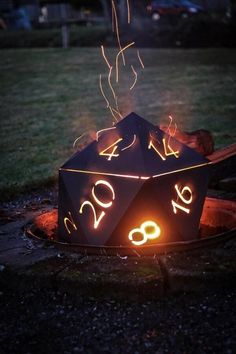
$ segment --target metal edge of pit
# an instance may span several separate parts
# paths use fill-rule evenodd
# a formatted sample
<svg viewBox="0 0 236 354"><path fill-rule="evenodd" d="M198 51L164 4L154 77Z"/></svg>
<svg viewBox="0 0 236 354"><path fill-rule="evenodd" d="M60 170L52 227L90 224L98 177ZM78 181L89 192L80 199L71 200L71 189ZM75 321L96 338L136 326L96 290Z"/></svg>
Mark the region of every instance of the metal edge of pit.
<svg viewBox="0 0 236 354"><path fill-rule="evenodd" d="M215 235L196 240L166 243L145 246L137 248L120 246L121 247L107 246L92 246L80 244L74 244L64 243L53 240L45 239L37 235L34 225L33 223L26 225L24 231L28 237L34 238L38 240L43 241L47 244L55 246L59 250L73 253L77 253L86 255L119 256L152 256L160 254L164 254L180 252L213 247L221 243L224 243L229 240L236 236L236 227L228 231Z"/></svg>

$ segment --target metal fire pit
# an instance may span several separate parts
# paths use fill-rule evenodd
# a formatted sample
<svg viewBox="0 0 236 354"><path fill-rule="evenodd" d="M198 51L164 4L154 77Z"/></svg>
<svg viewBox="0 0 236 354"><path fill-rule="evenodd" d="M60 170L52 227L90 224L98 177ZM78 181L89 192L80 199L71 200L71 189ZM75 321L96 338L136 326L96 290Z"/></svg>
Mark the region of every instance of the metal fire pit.
<svg viewBox="0 0 236 354"><path fill-rule="evenodd" d="M208 185L210 161L199 153L174 138L174 134L169 127L168 134L136 114L132 113L110 128L103 130L99 136L81 151L77 152L60 168L59 175L58 232L58 239L64 243L101 247L130 248L145 246L150 247L159 244L173 243L197 239L200 219Z"/></svg>
<svg viewBox="0 0 236 354"><path fill-rule="evenodd" d="M37 217L26 227L25 231L28 236L36 238L45 241L63 251L76 252L84 254L105 255L134 256L152 256L158 254L191 250L200 248L211 247L224 242L236 236L236 202L210 198L206 198L205 201L199 229L198 238L189 241L171 242L136 247L90 246L83 244L63 243L58 240L58 225L57 221L58 217L58 212L56 208Z"/></svg>

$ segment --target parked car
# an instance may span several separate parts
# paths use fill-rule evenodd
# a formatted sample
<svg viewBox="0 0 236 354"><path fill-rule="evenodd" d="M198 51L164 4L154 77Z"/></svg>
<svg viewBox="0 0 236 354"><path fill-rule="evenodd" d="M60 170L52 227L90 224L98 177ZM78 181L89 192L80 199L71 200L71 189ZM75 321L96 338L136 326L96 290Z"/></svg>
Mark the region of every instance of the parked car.
<svg viewBox="0 0 236 354"><path fill-rule="evenodd" d="M147 7L147 9L153 20L159 20L161 16L176 16L187 17L194 14L197 14L204 11L203 7L187 0L154 0L156 1L151 1L151 2Z"/></svg>

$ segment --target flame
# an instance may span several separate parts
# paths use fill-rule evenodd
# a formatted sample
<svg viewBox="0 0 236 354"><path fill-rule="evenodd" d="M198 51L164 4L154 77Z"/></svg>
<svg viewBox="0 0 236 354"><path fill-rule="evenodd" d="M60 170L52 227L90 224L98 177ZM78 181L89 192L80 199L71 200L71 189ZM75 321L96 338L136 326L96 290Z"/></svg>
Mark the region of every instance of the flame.
<svg viewBox="0 0 236 354"><path fill-rule="evenodd" d="M83 134L76 138L73 144L73 148L75 149L76 143L86 135L86 133L83 133Z"/></svg>
<svg viewBox="0 0 236 354"><path fill-rule="evenodd" d="M117 128L115 127L112 127L108 128L102 129L96 132L96 139L98 142L99 136L102 132L112 130Z"/></svg>
<svg viewBox="0 0 236 354"><path fill-rule="evenodd" d="M112 0L112 4L113 18L115 21L115 26L117 38L118 45L120 50L120 52L122 48L120 40L119 28L118 21L117 13L116 8L114 1L115 0ZM123 63L125 66L125 59L123 51L122 50L122 55Z"/></svg>
<svg viewBox="0 0 236 354"><path fill-rule="evenodd" d="M102 76L100 73L99 80L99 84L100 90L107 104L107 107L110 111L113 117L116 121L117 123L118 121L118 120L114 113L113 114L113 110L112 107L111 107L109 102L104 92L102 84Z"/></svg>
<svg viewBox="0 0 236 354"><path fill-rule="evenodd" d="M114 89L111 82L111 78L113 67L109 62L105 54L104 46L102 44L101 49L103 58L107 65L109 70L108 79L108 83L114 99L116 106L117 110L113 108L110 104L108 99L105 95L102 85L101 78L100 79L100 89L103 96L104 97L107 104L107 108L109 108L110 112L117 122L118 120L115 114L116 114L120 117L118 118L123 118L119 110L118 104L118 100Z"/></svg>
<svg viewBox="0 0 236 354"><path fill-rule="evenodd" d="M109 69L113 68L112 67L109 62L105 54L104 47L102 44L101 47L102 55Z"/></svg>
<svg viewBox="0 0 236 354"><path fill-rule="evenodd" d="M170 143L170 139L175 136L177 129L177 125L175 122L175 126L174 133L173 132L172 134L170 129L172 125L173 121L173 119L171 115L169 115L170 122L167 129L169 135L168 144L169 147Z"/></svg>
<svg viewBox="0 0 236 354"><path fill-rule="evenodd" d="M135 42L132 42L130 43L124 47L122 48L121 48L116 57L116 81L118 84L119 80L119 56L127 49L135 44Z"/></svg>
<svg viewBox="0 0 236 354"><path fill-rule="evenodd" d="M130 5L129 0L127 0L127 12L128 24L132 23L131 22L131 16Z"/></svg>
<svg viewBox="0 0 236 354"><path fill-rule="evenodd" d="M134 68L132 64L131 67L131 68L133 72L135 77L134 76L134 81L131 87L130 86L130 90L132 90L136 84L137 80L137 75L138 77L137 73Z"/></svg>
<svg viewBox="0 0 236 354"><path fill-rule="evenodd" d="M124 150L128 149L133 146L136 140L136 136L134 133L134 137L132 143L125 147L126 148L121 149L121 151L126 151Z"/></svg>
<svg viewBox="0 0 236 354"><path fill-rule="evenodd" d="M116 36L119 50L116 56L114 66L110 62L105 54L105 50L103 44L101 47L102 55L106 64L108 68L108 74L107 79L110 91L112 95L115 102L115 108L110 102L108 97L105 93L103 88L101 75L100 78L100 89L103 96L106 102L107 107L117 123L118 120L124 118L120 111L118 103L118 98L116 92L112 83L112 75L114 67L115 69L115 79L117 84L119 81L119 60L120 54L122 57L124 67L126 64L124 53L127 49L135 44L135 42L130 43L125 46L122 46L120 36L119 24L117 12L117 5L115 0L111 0L112 16L112 31L116 33ZM127 14L127 20L129 25L131 22L131 13L130 0L126 0ZM137 72L131 64L132 72L134 76L134 81L130 88L131 91L136 84L138 76ZM137 51L137 56L142 69L144 69L144 65L140 55L139 51Z"/></svg>
<svg viewBox="0 0 236 354"><path fill-rule="evenodd" d="M137 50L137 55L142 68L144 69L145 67L143 62L140 56L139 50Z"/></svg>
<svg viewBox="0 0 236 354"><path fill-rule="evenodd" d="M103 90L102 81L102 76L100 73L99 78L99 82L100 88L102 95L104 98L107 104L107 108L111 107L110 106L109 102Z"/></svg>

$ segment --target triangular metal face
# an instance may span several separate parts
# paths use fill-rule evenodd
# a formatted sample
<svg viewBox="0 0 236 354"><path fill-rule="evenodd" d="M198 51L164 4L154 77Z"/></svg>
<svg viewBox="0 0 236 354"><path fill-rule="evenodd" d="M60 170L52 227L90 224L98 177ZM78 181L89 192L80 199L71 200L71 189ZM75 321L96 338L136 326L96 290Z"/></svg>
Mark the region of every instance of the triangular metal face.
<svg viewBox="0 0 236 354"><path fill-rule="evenodd" d="M59 177L60 184L59 203L59 232L61 240L72 243L77 243L95 245L103 245L107 243L111 235L123 216L126 212L135 197L139 192L146 180L125 178L114 176L105 176L65 171L61 170ZM95 188L95 194L99 198L98 203L92 193L93 188L97 181L102 181L110 185L113 191L114 199L111 199L110 188L103 188ZM112 201L111 206L104 208L99 204L100 199L103 201ZM68 223L69 233L64 221L66 216L72 221ZM122 244L121 234L116 241L118 244ZM95 223L100 219L98 227L94 227ZM72 222L77 227L73 227ZM103 217L100 218L103 213Z"/></svg>
<svg viewBox="0 0 236 354"><path fill-rule="evenodd" d="M155 176L172 173L208 163L208 160L194 150L181 143L141 117L134 113L131 113L112 128L101 133L98 141L94 141L83 150L77 153L62 166L62 169L69 170L74 170L113 175L117 175L149 178Z"/></svg>

